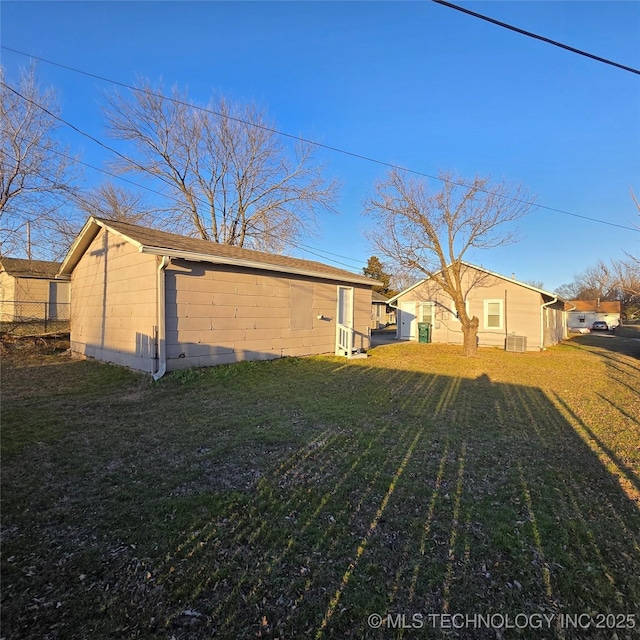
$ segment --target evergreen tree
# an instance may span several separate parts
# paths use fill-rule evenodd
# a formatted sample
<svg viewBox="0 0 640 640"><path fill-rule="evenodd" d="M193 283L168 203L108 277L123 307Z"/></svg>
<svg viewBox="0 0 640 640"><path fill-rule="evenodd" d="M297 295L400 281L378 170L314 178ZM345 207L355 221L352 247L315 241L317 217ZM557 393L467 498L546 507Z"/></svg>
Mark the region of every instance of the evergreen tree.
<svg viewBox="0 0 640 640"><path fill-rule="evenodd" d="M385 272L383 263L376 256L372 256L368 259L367 266L363 270L364 275L379 281L383 283L383 284L373 288L373 290L383 295L390 296L395 294L390 287L391 274Z"/></svg>

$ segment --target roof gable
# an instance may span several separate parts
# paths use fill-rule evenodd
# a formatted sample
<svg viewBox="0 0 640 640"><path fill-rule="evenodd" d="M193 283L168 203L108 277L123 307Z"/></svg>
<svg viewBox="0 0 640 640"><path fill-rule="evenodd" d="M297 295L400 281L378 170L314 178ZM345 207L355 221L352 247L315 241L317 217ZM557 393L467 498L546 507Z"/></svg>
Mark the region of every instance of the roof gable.
<svg viewBox="0 0 640 640"><path fill-rule="evenodd" d="M387 304L388 300L387 296L375 291L373 291L372 294L372 302L375 303L383 303Z"/></svg>
<svg viewBox="0 0 640 640"><path fill-rule="evenodd" d="M54 279L60 267L60 263L56 262L2 257L0 260L0 264L6 273L15 277L24 277L50 279Z"/></svg>
<svg viewBox="0 0 640 640"><path fill-rule="evenodd" d="M525 288L537 292L546 297L548 297L552 300L563 300L557 294L546 291L533 286L486 269L482 267L461 261L461 264L466 268L475 270ZM388 302L392 304L399 298L414 289L431 279L427 277L420 280L401 292L392 297ZM443 270L439 270L434 274L436 275L440 274ZM451 268L449 264L447 268Z"/></svg>
<svg viewBox="0 0 640 640"><path fill-rule="evenodd" d="M87 222L69 251L60 269L60 275L70 275L92 241L103 228L134 244L140 252L189 260L231 265L310 276L374 286L380 283L370 278L318 262L227 245L156 230L122 222L101 219L92 217Z"/></svg>

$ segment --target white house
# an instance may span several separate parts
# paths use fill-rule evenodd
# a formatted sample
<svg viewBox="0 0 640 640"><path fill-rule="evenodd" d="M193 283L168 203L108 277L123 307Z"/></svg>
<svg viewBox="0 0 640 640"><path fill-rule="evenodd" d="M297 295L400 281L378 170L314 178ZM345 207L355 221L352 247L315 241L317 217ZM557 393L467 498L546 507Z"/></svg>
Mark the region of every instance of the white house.
<svg viewBox="0 0 640 640"><path fill-rule="evenodd" d="M567 327L570 332L578 332L581 330L590 330L595 321L605 321L610 328L620 325L621 305L620 301L602 301L598 300L575 300L566 302L565 309L567 316Z"/></svg>

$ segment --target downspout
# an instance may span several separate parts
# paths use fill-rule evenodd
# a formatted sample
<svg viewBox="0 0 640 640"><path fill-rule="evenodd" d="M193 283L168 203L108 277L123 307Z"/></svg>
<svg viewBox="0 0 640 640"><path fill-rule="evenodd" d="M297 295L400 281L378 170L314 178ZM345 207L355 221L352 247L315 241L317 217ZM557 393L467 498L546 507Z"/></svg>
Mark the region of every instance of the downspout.
<svg viewBox="0 0 640 640"><path fill-rule="evenodd" d="M507 299L508 293L507 289L505 289L504 294L504 313L505 323L504 321L505 329L505 341L508 335L508 312Z"/></svg>
<svg viewBox="0 0 640 640"><path fill-rule="evenodd" d="M169 256L163 256L158 266L157 277L157 333L158 355L158 370L152 375L155 381L159 380L166 372L166 318L165 320L166 308L165 271L170 262Z"/></svg>
<svg viewBox="0 0 640 640"><path fill-rule="evenodd" d="M547 303L543 303L541 306L540 329L540 350L545 350L546 348L544 344L544 318L545 314L544 312L547 307L557 302L559 298L555 295L553 299Z"/></svg>
<svg viewBox="0 0 640 640"><path fill-rule="evenodd" d="M577 308L576 305L571 305L572 308L563 310L563 338L567 338L569 334L568 319L568 313L573 311Z"/></svg>

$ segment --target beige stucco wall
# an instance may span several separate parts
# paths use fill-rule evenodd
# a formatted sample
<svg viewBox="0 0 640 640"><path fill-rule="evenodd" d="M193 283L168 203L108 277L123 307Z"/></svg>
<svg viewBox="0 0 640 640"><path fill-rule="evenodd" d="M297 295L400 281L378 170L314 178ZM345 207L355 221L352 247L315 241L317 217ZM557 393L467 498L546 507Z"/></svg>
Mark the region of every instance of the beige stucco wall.
<svg viewBox="0 0 640 640"><path fill-rule="evenodd" d="M544 347L551 346L558 343L568 335L566 324L566 315L564 311L564 304L556 302L544 308Z"/></svg>
<svg viewBox="0 0 640 640"><path fill-rule="evenodd" d="M336 330L337 282L205 263L172 260L165 272L166 314L166 351L168 371L195 366L208 366L241 361L325 353L334 353ZM158 257L139 253L134 245L102 229L73 271L71 283L71 349L79 354L149 372L156 369L157 293L157 275ZM371 308L371 288L364 286L354 286L354 323L356 348L369 348L369 328Z"/></svg>
<svg viewBox="0 0 640 640"><path fill-rule="evenodd" d="M79 354L149 372L154 371L156 318L156 268L158 259L154 256L139 253L134 245L105 230L101 230L74 269L71 281L71 350Z"/></svg>
<svg viewBox="0 0 640 640"><path fill-rule="evenodd" d="M14 296L15 295L14 311L16 318L40 320L45 318L46 310L46 305L49 295L49 280L45 279L27 278L20 278L16 277L15 282Z"/></svg>
<svg viewBox="0 0 640 640"><path fill-rule="evenodd" d="M4 271L0 271L0 321L12 321L14 318L14 308L13 303L14 299L14 286L15 278L11 276Z"/></svg>
<svg viewBox="0 0 640 640"><path fill-rule="evenodd" d="M336 330L337 283L318 279L201 263L173 261L166 272L167 312L167 370L196 366L206 366L241 361L325 353L334 353ZM368 349L371 302L371 287L354 287L354 311L355 347Z"/></svg>
<svg viewBox="0 0 640 640"><path fill-rule="evenodd" d="M17 319L44 319L46 311L47 319L66 319L68 315L68 307L70 286L68 282L44 278L26 277L17 277L10 275L3 271L0 275L0 319L10 321ZM55 300L51 300L52 287L55 291ZM52 303L60 303L53 307Z"/></svg>
<svg viewBox="0 0 640 640"><path fill-rule="evenodd" d="M15 299L22 302L32 302L43 303L48 301L49 293L49 280L42 278L29 278L19 277L15 279Z"/></svg>
<svg viewBox="0 0 640 640"><path fill-rule="evenodd" d="M527 350L538 350L562 339L563 327L562 304L556 303L555 308L545 315L543 324L542 305L545 301L540 293L504 279L487 274L474 283L477 271L468 269L464 277L464 287L467 292L468 314L477 316L479 320L478 336L480 345L504 348L506 336L510 334L527 337ZM432 342L462 344L463 336L460 323L455 317L455 310L451 298L431 283L424 283L400 297L396 303L400 309L405 304L414 305L414 312L420 322L420 303L435 301L435 315L432 333ZM502 309L502 325L499 329L487 326L485 301L501 301ZM399 311L398 324L398 332L403 331L403 314ZM414 334L411 339L418 340L416 321ZM541 344L541 333L544 334L544 345ZM406 313L404 319L406 328Z"/></svg>

